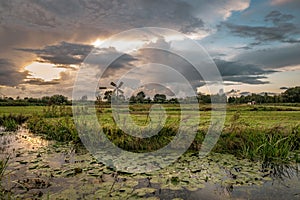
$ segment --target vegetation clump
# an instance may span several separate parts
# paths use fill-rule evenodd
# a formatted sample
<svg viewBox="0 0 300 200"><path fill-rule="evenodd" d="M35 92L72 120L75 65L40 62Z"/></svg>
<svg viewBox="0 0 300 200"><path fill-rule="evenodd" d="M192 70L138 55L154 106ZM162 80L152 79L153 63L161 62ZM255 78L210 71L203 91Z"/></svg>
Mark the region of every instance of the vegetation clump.
<svg viewBox="0 0 300 200"><path fill-rule="evenodd" d="M3 126L5 131L16 131L18 128L18 126L23 124L28 118L29 117L21 114L8 114L10 115L6 115L0 116L0 126Z"/></svg>
<svg viewBox="0 0 300 200"><path fill-rule="evenodd" d="M275 126L270 128L260 127L262 126L254 127L250 127L239 119L239 113L233 115L231 124L228 129L223 132L214 150L221 153L229 153L242 158L247 158L255 161L272 162L286 162L292 159L298 163L297 154L292 153L300 149L300 126L288 127Z"/></svg>
<svg viewBox="0 0 300 200"><path fill-rule="evenodd" d="M71 117L66 117L55 119L48 119L41 116L31 117L27 122L27 127L32 133L45 135L47 139L50 139L62 142L72 141L76 143L80 141L75 125Z"/></svg>

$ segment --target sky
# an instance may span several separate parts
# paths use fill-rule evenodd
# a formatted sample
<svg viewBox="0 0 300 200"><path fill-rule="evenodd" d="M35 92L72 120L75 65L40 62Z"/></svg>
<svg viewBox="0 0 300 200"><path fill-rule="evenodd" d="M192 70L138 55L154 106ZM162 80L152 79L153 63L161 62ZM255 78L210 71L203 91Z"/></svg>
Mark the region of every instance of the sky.
<svg viewBox="0 0 300 200"><path fill-rule="evenodd" d="M176 94L187 95L183 93L189 88L202 92L207 92L207 88L201 76L196 76L195 70L183 59L166 51L150 50L149 47L156 47L171 51L184 40L167 31L163 36L158 33L153 36L138 40L134 35L119 37L114 36L130 29L148 27L158 27L176 31L193 40L201 46L216 66L222 76L225 92L229 95L257 93L281 93L287 88L300 85L300 21L300 0L164 0L113 0L109 1L99 0L9 0L0 0L0 92L7 96L18 97L39 97L57 94L62 94L71 98L76 78L80 69L88 65L94 65L87 80L101 85L110 87L110 81L118 82L122 77L124 81L122 88L128 96L136 92L138 88L131 88L129 83L136 84L150 95L166 92L172 94L169 90L174 90ZM120 56L104 70L103 66L96 62L107 60L117 55ZM191 87L184 87L183 82L179 82L181 75L190 82ZM175 81L168 76L172 70L180 73ZM184 51L188 52L196 58L201 56L187 47ZM99 50L95 61L91 55L95 48ZM114 45L101 46L108 40L113 41ZM101 72L103 77L92 76ZM88 90L88 85L83 87L82 91ZM94 90L87 94L93 96ZM170 82L174 84L168 86Z"/></svg>

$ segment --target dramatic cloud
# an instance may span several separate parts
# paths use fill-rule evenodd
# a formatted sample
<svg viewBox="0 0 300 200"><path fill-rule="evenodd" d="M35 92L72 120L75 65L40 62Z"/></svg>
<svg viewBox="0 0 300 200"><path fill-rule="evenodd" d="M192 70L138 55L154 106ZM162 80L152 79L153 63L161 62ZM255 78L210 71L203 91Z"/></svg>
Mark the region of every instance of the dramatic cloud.
<svg viewBox="0 0 300 200"><path fill-rule="evenodd" d="M172 76L168 76L168 74L163 73L163 68L157 65L145 66L144 65L152 62L171 67L175 71L181 74L193 87L195 91L197 87L205 85L205 84L201 75L188 61L172 53L172 45L164 40L164 38L160 38L155 42L151 42L131 55L123 54L121 52L117 52L114 48L102 49L101 54L97 54L95 61L103 62L102 60L113 58L115 54L123 55L109 66L103 78L109 77L116 80L134 68L142 66L144 75L143 78L145 80L149 79L157 81L162 81L166 83L176 83ZM218 68L222 77L228 82L238 83L257 84L263 84L269 82L260 80L267 78L262 75L273 73L276 71L264 69L264 66L256 64L250 64L246 62L230 61L215 59L214 61ZM200 63L206 59L204 58L200 58L198 54L197 55ZM142 74L142 69L139 69L139 74ZM163 48L166 50L157 49L155 48ZM130 78L134 79L134 75ZM192 51L191 54L195 54ZM139 77L138 74L135 76Z"/></svg>
<svg viewBox="0 0 300 200"><path fill-rule="evenodd" d="M149 27L159 27L173 29L181 32L203 44L215 59L218 68L225 81L225 85L232 84L241 86L245 83L253 85L274 82L272 78L275 69L279 74L286 70L298 70L300 65L299 52L300 35L299 14L298 9L300 5L298 0L282 0L252 1L250 7L250 0L143 0L45 0L41 1L33 0L0 1L0 85L7 86L8 89L14 87L11 91L19 92L23 95L30 95L61 93L70 97L79 66L93 49L96 39L100 43L116 33L134 28ZM169 66L190 81L194 90L205 84L200 74L185 60L167 51L173 47L170 41L175 38L170 37L140 42L145 44L144 49L135 48L136 42L136 37L122 38L118 47L104 46L95 57L89 59L88 65L95 65L87 72L94 76L89 81L94 83L99 72L103 73L103 83L108 84L112 81L116 81L131 70L138 69L134 78L139 77L138 82L153 80L159 82L170 82L180 90L187 90L172 78L163 73L159 65L144 66L149 63L158 63ZM35 63L46 63L53 66L53 75L58 68L64 68L62 73L57 76L53 76L54 80L46 81L45 77L34 75L34 70L46 72L43 68L37 65L32 72L24 70ZM190 49L182 47L181 51L187 51L202 63L201 56L197 55ZM278 90L281 85L290 86L294 83L283 82L273 87ZM133 47L137 50L133 53L124 53L126 48ZM161 51L148 49L156 47L166 49ZM105 71L101 71L106 65L110 65Z"/></svg>
<svg viewBox="0 0 300 200"><path fill-rule="evenodd" d="M23 96L31 96L38 97L46 95L61 94L65 95L70 98L72 97L72 91L76 75L76 71L72 70L67 70L69 71L62 72L60 73L60 77L59 79L55 79L51 81L45 81L37 78L33 78L27 79L21 83L20 82L20 87L21 89L17 92Z"/></svg>
<svg viewBox="0 0 300 200"><path fill-rule="evenodd" d="M79 65L92 48L90 45L98 38L103 39L121 31L139 27L152 27L154 26L173 29L200 38L205 36L210 33L212 27L206 23L211 22L216 23L221 20L226 19L230 16L233 11L240 11L246 9L249 5L250 0L228 0L220 2L216 0L212 1L180 0L135 0L129 1L117 0L113 1L99 0L74 0L70 1L66 0L37 1L33 0L26 0L22 1L14 0L9 1L0 1L0 57L14 61L14 71L17 75L9 82L7 77L1 79L2 84L11 85L15 85L23 82L27 75L18 73L34 61L56 64L58 67L69 68L69 65ZM133 61L128 56L124 55L118 61L114 62L110 69L122 69L121 63L127 62L129 67ZM31 80L30 82L44 85L45 83L40 83L36 80ZM113 71L107 70L106 75L110 75Z"/></svg>
<svg viewBox="0 0 300 200"><path fill-rule="evenodd" d="M265 79L268 77L264 76L233 76L225 77L227 76L223 77L223 81L227 81L240 83L253 84L266 84L270 82L268 81L264 81L259 79Z"/></svg>
<svg viewBox="0 0 300 200"><path fill-rule="evenodd" d="M203 27L203 21L193 15L193 8L189 2L174 0L156 0L152 1L144 0L122 1L121 0L111 1L99 0L101 1L85 0L63 1L59 0L49 1L33 1L25 0L21 2L13 0L8 2L2 2L0 11L2 19L2 24L6 25L13 23L23 26L48 30L62 30L66 32L77 30L80 34L87 30L80 30L86 27L95 27L101 35L105 35L132 28L147 26L158 26L171 28L188 32L193 32ZM88 31L94 31L94 29Z"/></svg>
<svg viewBox="0 0 300 200"><path fill-rule="evenodd" d="M249 64L235 61L228 61L217 59L214 60L222 76L224 81L236 82L240 83L253 84L261 84L268 83L268 81L262 81L259 79L263 79L267 77L263 76L260 76L276 72L272 70L266 70L261 66L253 64Z"/></svg>
<svg viewBox="0 0 300 200"><path fill-rule="evenodd" d="M253 51L240 54L234 57L234 60L238 60L242 62L246 62L251 63L257 65L261 65L265 67L263 68L282 68L282 67L298 65L300 64L300 58L299 54L300 50L300 45L288 45L290 46L279 47Z"/></svg>
<svg viewBox="0 0 300 200"><path fill-rule="evenodd" d="M271 12L267 15L265 17L265 21L269 21L273 22L273 24L277 25L281 25L279 24L285 23L293 19L294 17L293 15L289 14L283 14L279 11L273 11Z"/></svg>
<svg viewBox="0 0 300 200"><path fill-rule="evenodd" d="M0 58L0 85L13 86L15 86L22 82L22 80L29 74L26 72L20 72L16 66L11 62L9 60L3 59Z"/></svg>
<svg viewBox="0 0 300 200"><path fill-rule="evenodd" d="M102 77L104 78L111 77L121 74L121 75L125 73L129 70L135 67L133 63L131 62L136 61L137 61L137 59L130 55L126 54L122 54L121 56L116 59L116 60L111 63L103 73Z"/></svg>
<svg viewBox="0 0 300 200"><path fill-rule="evenodd" d="M94 50L87 58L84 63L87 67L91 67L95 69L98 73L102 73L102 78L107 78L112 76L117 77L122 74L131 69L134 67L134 61L138 61L138 59L132 55L118 51L114 47L110 47L108 48L94 49Z"/></svg>
<svg viewBox="0 0 300 200"><path fill-rule="evenodd" d="M16 49L21 51L30 52L36 54L38 58L38 62L52 63L53 64L62 66L67 65L75 64L76 65L82 63L86 56L90 53L93 48L91 45L75 44L64 42L59 43L61 44L56 45L46 46L45 48L41 49Z"/></svg>
<svg viewBox="0 0 300 200"><path fill-rule="evenodd" d="M46 81L42 80L44 79L37 78L34 78L24 81L24 84L39 85L54 85L59 84L59 81L58 80Z"/></svg>
<svg viewBox="0 0 300 200"><path fill-rule="evenodd" d="M249 7L250 3L250 0L224 0L226 1L212 0L208 1L204 0L183 0L193 6L193 10L194 14L202 19L206 22L208 21L210 22L219 18L224 19L230 17L233 11L240 11L244 10Z"/></svg>
<svg viewBox="0 0 300 200"><path fill-rule="evenodd" d="M222 76L232 76L241 75L245 76L250 75L259 75L271 73L276 72L272 70L266 70L262 69L262 66L261 66L250 64L241 63L236 61L228 61L217 59L214 60Z"/></svg>
<svg viewBox="0 0 300 200"><path fill-rule="evenodd" d="M265 42L270 42L279 41L289 43L294 43L299 41L295 38L299 37L299 27L288 21L293 20L294 16L289 14L283 14L278 11L273 11L266 15L264 20L273 24L272 26L257 26L241 25L225 22L221 25L226 27L235 35L242 37L247 37L254 38L258 44Z"/></svg>

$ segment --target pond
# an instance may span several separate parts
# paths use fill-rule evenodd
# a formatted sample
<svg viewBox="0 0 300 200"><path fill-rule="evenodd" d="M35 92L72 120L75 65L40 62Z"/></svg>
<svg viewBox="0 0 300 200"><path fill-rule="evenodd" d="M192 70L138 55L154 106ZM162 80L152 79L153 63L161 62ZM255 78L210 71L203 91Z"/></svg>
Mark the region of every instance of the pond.
<svg viewBox="0 0 300 200"><path fill-rule="evenodd" d="M22 128L15 133L0 133L0 158L10 157L6 171L1 183L7 197L13 198L62 199L137 199L141 198L156 199L300 199L300 176L298 172L299 165L294 164L286 165L271 165L262 167L262 163L238 159L231 155L221 154L213 154L201 159L195 154L187 154L183 156L175 163L162 170L144 174L131 174L116 172L100 163L81 146L70 143L61 143L45 140L41 137L30 133L26 129Z"/></svg>

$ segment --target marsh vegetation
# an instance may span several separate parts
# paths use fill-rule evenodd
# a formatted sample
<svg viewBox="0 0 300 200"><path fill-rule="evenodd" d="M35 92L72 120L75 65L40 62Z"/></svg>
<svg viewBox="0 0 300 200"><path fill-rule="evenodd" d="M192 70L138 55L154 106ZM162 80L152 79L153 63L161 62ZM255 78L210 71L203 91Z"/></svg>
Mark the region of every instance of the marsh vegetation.
<svg viewBox="0 0 300 200"><path fill-rule="evenodd" d="M12 198L27 198L56 199L64 198L71 199L76 196L85 199L107 198L112 199L137 199L142 197L156 199L188 198L193 199L193 195L206 195L205 190L212 190L212 199L220 199L233 197L240 198L248 198L247 194L241 196L234 192L254 188L258 191L270 182L273 182L281 178L285 182L297 176L300 148L300 108L296 105L273 105L231 105L227 107L226 122L222 133L212 152L205 159L201 159L197 156L210 123L211 109L209 105L200 105L200 121L196 136L188 151L175 163L165 169L145 174L128 174L116 172L100 163L87 152L81 142L73 121L71 107L63 106L29 107L0 107L2 115L0 119L2 128L1 137L2 144L1 155L4 160L1 173L3 189L1 195ZM127 134L117 126L112 116L112 110L109 105L96 106L96 114L108 139L121 148L133 152L147 152L159 149L169 143L177 133L181 109L189 109L175 104L163 104L167 114L166 122L157 135L144 139ZM140 125L145 125L149 123L148 114L152 104L135 104L130 106L130 112L133 122ZM199 112L192 110L186 110L193 116ZM294 184L295 192L299 186L299 181ZM5 161L7 155L11 155L9 161ZM11 123L17 124L13 130ZM124 123L130 126L125 119ZM17 130L17 133L8 132ZM134 129L130 131L138 131Z"/></svg>

